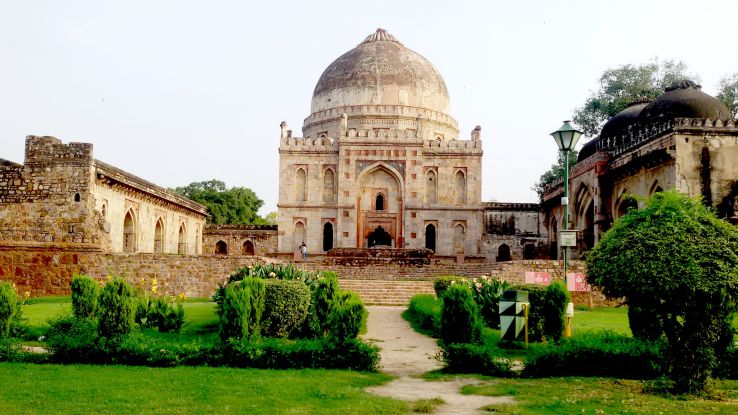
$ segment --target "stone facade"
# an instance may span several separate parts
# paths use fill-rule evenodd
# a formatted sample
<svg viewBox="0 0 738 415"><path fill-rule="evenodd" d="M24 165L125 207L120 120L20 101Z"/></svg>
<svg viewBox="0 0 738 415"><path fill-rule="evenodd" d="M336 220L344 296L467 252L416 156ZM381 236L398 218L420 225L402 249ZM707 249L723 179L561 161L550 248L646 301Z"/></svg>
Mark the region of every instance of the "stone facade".
<svg viewBox="0 0 738 415"><path fill-rule="evenodd" d="M203 254L253 256L266 256L277 251L277 225L206 225L203 237Z"/></svg>
<svg viewBox="0 0 738 415"><path fill-rule="evenodd" d="M459 140L457 123L448 113L448 96L444 81L429 61L403 46L381 28L355 48L332 63L318 81L312 101L313 113L305 120L302 137L293 137L286 123L282 122L279 149L280 163L279 224L278 252L293 253L303 241L311 253L322 254L335 247L348 248L378 246L401 248L428 248L443 256L473 256L481 254L480 242L482 234L481 171L482 153L481 128L475 128L468 140Z"/></svg>
<svg viewBox="0 0 738 415"><path fill-rule="evenodd" d="M485 230L481 240L482 250L486 255L488 261L499 262L515 260L527 260L545 256L545 247L547 240L547 230L542 219L539 205L534 203L511 203L489 202L484 204L484 222Z"/></svg>
<svg viewBox="0 0 738 415"><path fill-rule="evenodd" d="M649 104L641 103L628 108L606 123L601 134L582 148L579 161L571 170L569 186L570 206L569 210L570 228L578 230L578 246L571 250L571 258L579 258L582 252L594 246L611 224L633 207L643 207L644 199L658 191L674 189L691 197L701 196L705 204L714 208L720 216L738 224L738 126L722 103L698 90L699 86L687 82L672 87L661 97ZM563 227L563 208L560 203L564 188L559 181L549 188L544 197L543 207L551 257L558 257L557 231ZM655 118L649 110L653 107L660 107ZM669 95L676 95L677 101Z"/></svg>
<svg viewBox="0 0 738 415"><path fill-rule="evenodd" d="M39 247L73 246L106 252L201 253L202 228L207 216L205 207L93 158L92 144L82 143L65 144L56 138L29 136L26 140L25 161L23 165L5 161L0 162L0 245Z"/></svg>

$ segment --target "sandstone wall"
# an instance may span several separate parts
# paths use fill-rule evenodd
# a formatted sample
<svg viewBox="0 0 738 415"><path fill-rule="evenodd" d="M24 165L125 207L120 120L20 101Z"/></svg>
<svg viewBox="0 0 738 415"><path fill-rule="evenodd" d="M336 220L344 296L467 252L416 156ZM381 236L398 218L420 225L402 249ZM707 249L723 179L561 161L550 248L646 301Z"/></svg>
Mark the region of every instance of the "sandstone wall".
<svg viewBox="0 0 738 415"><path fill-rule="evenodd" d="M206 254L216 254L216 244L221 241L227 244L227 255L249 255L264 256L277 251L277 225L206 225L203 235L203 252ZM253 252L248 251L253 248Z"/></svg>

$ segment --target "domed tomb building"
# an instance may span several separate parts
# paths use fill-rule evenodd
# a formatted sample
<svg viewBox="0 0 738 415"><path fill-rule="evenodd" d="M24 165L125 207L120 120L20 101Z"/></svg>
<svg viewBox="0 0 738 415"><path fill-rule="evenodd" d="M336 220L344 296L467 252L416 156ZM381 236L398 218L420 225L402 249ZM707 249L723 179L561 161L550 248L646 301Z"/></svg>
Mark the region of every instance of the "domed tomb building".
<svg viewBox="0 0 738 415"><path fill-rule="evenodd" d="M482 157L481 128L477 126L467 139L460 139L457 121L450 115L450 100L446 84L437 69L425 58L406 47L383 29L378 29L357 46L339 57L327 67L316 84L311 103L311 114L304 120L302 137L295 137L285 122L281 123L279 218L278 252L294 253L304 241L310 253L324 253L335 247L362 247L385 246L400 248L430 248L441 256L479 255L482 234L481 169Z"/></svg>
<svg viewBox="0 0 738 415"><path fill-rule="evenodd" d="M635 102L611 118L603 125L600 135L586 143L580 150L577 164L570 170L569 205L570 228L578 231L577 247L572 250L572 257L576 258L594 245L615 220L627 213L628 209L641 207L646 197L663 190L674 189L692 197L701 196L705 204L716 209L718 215L738 224L738 129L731 113L721 101L703 92L700 85L685 79L665 89L663 94L651 101L643 100ZM541 206L547 233L550 256L557 259L560 254L557 238L559 230L563 229L562 182L548 189Z"/></svg>

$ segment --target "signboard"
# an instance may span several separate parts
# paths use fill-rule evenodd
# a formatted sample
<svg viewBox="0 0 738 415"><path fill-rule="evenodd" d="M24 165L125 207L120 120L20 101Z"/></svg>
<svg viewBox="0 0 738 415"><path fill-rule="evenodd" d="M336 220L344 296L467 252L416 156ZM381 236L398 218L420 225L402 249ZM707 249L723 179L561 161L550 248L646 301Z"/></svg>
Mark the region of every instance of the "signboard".
<svg viewBox="0 0 738 415"><path fill-rule="evenodd" d="M575 247L577 240L577 230L561 230L559 233L560 246L565 247L563 246L570 247Z"/></svg>
<svg viewBox="0 0 738 415"><path fill-rule="evenodd" d="M524 282L527 284L534 284L543 285L547 286L551 284L552 278L551 274L547 272L538 272L526 271L525 273Z"/></svg>
<svg viewBox="0 0 738 415"><path fill-rule="evenodd" d="M590 292L591 288L589 284L587 284L585 274L581 273L575 273L571 272L567 274L567 287L570 292Z"/></svg>

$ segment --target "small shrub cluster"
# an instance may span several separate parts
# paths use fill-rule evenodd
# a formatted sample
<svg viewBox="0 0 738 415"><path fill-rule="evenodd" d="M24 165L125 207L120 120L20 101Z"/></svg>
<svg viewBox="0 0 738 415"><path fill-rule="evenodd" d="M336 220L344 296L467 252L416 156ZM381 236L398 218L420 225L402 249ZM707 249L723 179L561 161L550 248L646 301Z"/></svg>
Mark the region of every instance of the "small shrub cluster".
<svg viewBox="0 0 738 415"><path fill-rule="evenodd" d="M225 287L222 303L217 308L219 319L220 334L222 341L230 338L239 339L259 336L261 329L261 320L265 306L266 288L263 280L250 277L240 281L232 283Z"/></svg>
<svg viewBox="0 0 738 415"><path fill-rule="evenodd" d="M7 338L10 333L10 329L15 317L20 315L20 306L16 292L12 284L4 281L0 281L0 339Z"/></svg>
<svg viewBox="0 0 738 415"><path fill-rule="evenodd" d="M331 305L327 320L328 332L331 339L343 342L356 338L366 321L367 313L365 306L357 294L350 291L341 291L335 297Z"/></svg>
<svg viewBox="0 0 738 415"><path fill-rule="evenodd" d="M427 294L419 294L412 297L405 315L406 319L408 319L415 330L429 335L436 338L440 337L440 318L442 305L441 300L433 295Z"/></svg>
<svg viewBox="0 0 738 415"><path fill-rule="evenodd" d="M121 278L117 277L108 281L101 291L99 302L99 310L100 308L98 329L100 336L113 339L118 339L131 332L134 326L135 310L136 303L133 289L130 284Z"/></svg>
<svg viewBox="0 0 738 415"><path fill-rule="evenodd" d="M265 281L264 313L262 322L263 334L268 337L287 337L295 330L301 326L308 314L310 303L310 290L302 281L269 279Z"/></svg>
<svg viewBox="0 0 738 415"><path fill-rule="evenodd" d="M541 308L543 316L543 333L544 337L553 341L558 341L561 337L565 328L565 317L566 308L571 299L570 295L565 284L562 280L554 280L546 289L543 304Z"/></svg>
<svg viewBox="0 0 738 415"><path fill-rule="evenodd" d="M499 301L503 292L510 286L504 279L482 275L480 278L471 280L471 286L475 301L479 309L479 314L488 328L500 328L499 309Z"/></svg>
<svg viewBox="0 0 738 415"><path fill-rule="evenodd" d="M452 373L473 373L491 376L502 377L511 375L511 363L509 359L503 358L495 355L488 349L481 345L465 343L445 345L441 354L443 360L446 365L445 371Z"/></svg>
<svg viewBox="0 0 738 415"><path fill-rule="evenodd" d="M528 291L528 298L530 305L528 313L528 333L529 341L534 342L539 342L543 340L544 336L544 317L543 306L545 302L547 288L546 286L531 284L520 284L516 285L512 285L508 288L509 290Z"/></svg>
<svg viewBox="0 0 738 415"><path fill-rule="evenodd" d="M444 345L449 345L457 343L472 343L478 339L479 322L478 321L478 310L470 288L467 284L452 284L446 288L441 297L442 301L441 316L441 339Z"/></svg>
<svg viewBox="0 0 738 415"><path fill-rule="evenodd" d="M456 284L468 284L468 280L466 277L458 276L443 276L434 280L434 290L438 298L442 298L444 293L451 285Z"/></svg>
<svg viewBox="0 0 738 415"><path fill-rule="evenodd" d="M662 375L666 369L663 352L664 344L644 341L612 333L605 332L580 335L570 338L563 339L557 343L550 343L534 350L525 362L524 376L536 377L549 376L598 376L633 379L651 379Z"/></svg>
<svg viewBox="0 0 738 415"><path fill-rule="evenodd" d="M70 285L71 291L72 309L74 316L81 318L91 318L96 316L98 309L98 302L100 294L100 288L97 282L87 276L81 275L75 275L72 280Z"/></svg>
<svg viewBox="0 0 738 415"><path fill-rule="evenodd" d="M47 346L52 353L55 361L68 363L87 362L94 362L99 360L99 342L98 323L95 317L82 317L65 315L54 318L49 321L49 329L46 334L47 340Z"/></svg>

